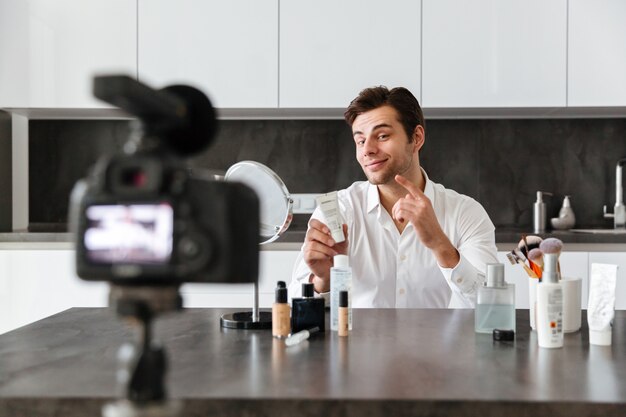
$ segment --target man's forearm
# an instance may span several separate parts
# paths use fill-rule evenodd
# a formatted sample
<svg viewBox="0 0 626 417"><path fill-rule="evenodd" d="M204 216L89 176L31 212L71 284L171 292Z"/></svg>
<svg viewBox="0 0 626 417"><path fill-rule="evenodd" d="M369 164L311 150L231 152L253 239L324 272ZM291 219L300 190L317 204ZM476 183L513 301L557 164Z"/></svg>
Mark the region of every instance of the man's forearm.
<svg viewBox="0 0 626 417"><path fill-rule="evenodd" d="M330 280L328 279L326 280L313 274L311 274L309 278L309 282L313 283L315 292L320 293L325 293L330 291Z"/></svg>

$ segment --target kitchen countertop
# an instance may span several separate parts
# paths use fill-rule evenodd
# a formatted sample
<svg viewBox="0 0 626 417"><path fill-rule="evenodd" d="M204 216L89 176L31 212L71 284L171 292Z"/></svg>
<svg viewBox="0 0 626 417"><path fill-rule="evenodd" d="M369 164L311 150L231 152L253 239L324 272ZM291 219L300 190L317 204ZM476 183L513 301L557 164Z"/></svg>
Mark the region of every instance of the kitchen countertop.
<svg viewBox="0 0 626 417"><path fill-rule="evenodd" d="M622 416L626 407L626 328L623 324L626 311L617 311L612 347L590 346L584 312L582 331L565 335L565 346L561 349L542 349L537 346L536 333L529 330L528 310L517 310L517 333L515 342L493 342L491 336L474 333L474 310L354 309L354 329L346 339L329 332L314 335L310 340L289 348L265 331L227 330L219 327L219 315L230 310L190 309L156 320L155 333L167 350L169 362L168 390L170 397L182 401L184 416L218 415L223 416L314 416L331 415L354 416L554 416ZM117 350L122 343L132 340L134 333L107 309L74 308L0 336L0 416L98 416L102 404L118 397L115 383Z"/></svg>
<svg viewBox="0 0 626 417"><path fill-rule="evenodd" d="M566 246L566 251L626 251L626 234L586 234L567 231L554 231L538 235L544 238L549 237L556 237L562 240ZM70 233L0 233L0 249L73 249L72 240L74 236ZM269 244L260 246L260 250L279 250L296 251L300 249L304 241L306 231L305 227L296 227L289 230L277 240ZM529 235L534 234L519 228L498 228L496 232L496 243L500 251L510 251L518 243L523 233Z"/></svg>

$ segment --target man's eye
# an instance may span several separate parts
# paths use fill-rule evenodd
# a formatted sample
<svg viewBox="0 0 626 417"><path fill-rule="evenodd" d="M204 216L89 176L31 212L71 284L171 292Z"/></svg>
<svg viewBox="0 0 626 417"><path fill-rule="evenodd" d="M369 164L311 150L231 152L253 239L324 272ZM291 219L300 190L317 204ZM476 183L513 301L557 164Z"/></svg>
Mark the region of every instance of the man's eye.
<svg viewBox="0 0 626 417"><path fill-rule="evenodd" d="M366 142L363 140L358 140L357 143L357 145L361 146Z"/></svg>
<svg viewBox="0 0 626 417"><path fill-rule="evenodd" d="M378 136L378 140L384 140L388 139L389 135L385 134L382 134Z"/></svg>

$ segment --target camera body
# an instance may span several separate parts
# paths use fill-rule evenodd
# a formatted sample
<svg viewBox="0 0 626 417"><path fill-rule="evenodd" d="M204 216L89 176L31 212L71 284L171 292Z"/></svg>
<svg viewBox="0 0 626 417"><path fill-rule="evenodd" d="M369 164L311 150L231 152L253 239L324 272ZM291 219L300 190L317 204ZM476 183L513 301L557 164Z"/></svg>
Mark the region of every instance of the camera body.
<svg viewBox="0 0 626 417"><path fill-rule="evenodd" d="M142 123L134 139L139 138L138 146L126 147L133 150L101 158L88 177L77 182L70 197L70 224L75 237L77 274L84 280L106 281L124 285L176 285L185 282L258 282L259 199L253 190L242 184L195 177L190 174L179 154L197 152L197 145L190 151L176 151L176 139L184 140L185 134L197 135L200 130L187 109L187 120L179 120L180 111L168 112L151 105L177 96L170 92L165 96L126 77L102 77L99 87L113 96L112 103L121 95L132 113L139 116ZM204 102L205 112L195 112L201 117L214 117L213 113L207 114ZM187 107L191 107L194 100L188 100ZM96 78L96 96L99 82Z"/></svg>

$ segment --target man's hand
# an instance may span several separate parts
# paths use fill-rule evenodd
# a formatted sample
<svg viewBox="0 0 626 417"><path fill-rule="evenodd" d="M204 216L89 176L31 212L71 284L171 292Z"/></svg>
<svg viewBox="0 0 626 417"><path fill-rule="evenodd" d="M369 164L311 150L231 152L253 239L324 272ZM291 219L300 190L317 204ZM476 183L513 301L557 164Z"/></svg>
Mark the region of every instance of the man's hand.
<svg viewBox="0 0 626 417"><path fill-rule="evenodd" d="M401 175L396 175L395 179L397 183L403 186L409 193L404 198L400 198L394 205L392 209L392 217L400 222L409 221L414 227L419 238L424 245L432 250L440 266L447 268L452 268L456 266L460 260L460 256L448 238L440 227L430 200L424 194L419 188Z"/></svg>
<svg viewBox="0 0 626 417"><path fill-rule="evenodd" d="M330 269L333 265L333 256L340 254L347 254L348 241L347 238L347 225L343 224L343 230L346 241L337 244L332 238L329 228L323 223L316 219L311 219L309 223L309 228L306 234L304 249L304 259L313 274L310 280L314 285L316 292L320 293L330 291Z"/></svg>

